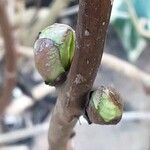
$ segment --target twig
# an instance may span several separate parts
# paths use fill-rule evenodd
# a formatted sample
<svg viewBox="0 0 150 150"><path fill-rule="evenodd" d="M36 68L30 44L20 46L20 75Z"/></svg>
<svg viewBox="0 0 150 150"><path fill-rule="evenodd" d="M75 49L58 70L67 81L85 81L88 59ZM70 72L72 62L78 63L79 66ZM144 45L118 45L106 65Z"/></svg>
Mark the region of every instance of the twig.
<svg viewBox="0 0 150 150"><path fill-rule="evenodd" d="M133 79L140 83L141 83L144 88L145 92L148 94L150 94L150 75L147 73L126 61L120 59L110 54L104 53L103 57L102 58L102 67L106 67L119 73L124 75L129 78ZM25 57L33 59L33 48L24 46L17 46L18 54L19 54ZM47 92L43 92L46 93L47 95ZM37 96L34 97L38 98ZM41 88L43 87L42 85ZM46 91L48 91L47 89Z"/></svg>
<svg viewBox="0 0 150 150"><path fill-rule="evenodd" d="M53 2L49 7L49 12L48 14L44 19L37 21L37 23L30 28L29 32L26 32L25 36L24 37L24 41L26 41L25 44L29 46L33 45L33 43L36 37L41 30L49 25L50 25L55 22L56 19L62 10L69 4L70 0L53 0ZM25 40L28 39L27 41Z"/></svg>
<svg viewBox="0 0 150 150"><path fill-rule="evenodd" d="M103 52L103 49L105 38L107 28L111 11L111 0L79 0L79 11L77 29L76 35L77 39L76 49L75 54L69 74L66 83L61 88L59 92L57 101L51 120L49 132L49 144L50 150L66 150L67 146L68 140L77 121L80 115L82 115L83 111L85 107L88 93L91 89L96 76Z"/></svg>
<svg viewBox="0 0 150 150"><path fill-rule="evenodd" d="M25 46L19 45L14 45L18 48L15 49L17 50L17 54L25 57L33 59L33 49L34 48ZM0 38L0 43L1 53L2 55L5 49L3 40Z"/></svg>
<svg viewBox="0 0 150 150"><path fill-rule="evenodd" d="M32 106L34 105L34 101L29 97L25 95L22 95L21 97L14 99L13 100L6 109L5 111L5 115L20 115L26 110Z"/></svg>
<svg viewBox="0 0 150 150"><path fill-rule="evenodd" d="M11 93L15 85L16 75L16 48L14 39L11 27L7 13L5 8L5 4L3 0L0 0L0 25L2 34L4 39L5 51L5 62L4 83L2 91L2 94L0 100L0 115L3 112L10 101Z"/></svg>
<svg viewBox="0 0 150 150"><path fill-rule="evenodd" d="M145 30L145 26L146 22L148 25L149 21L150 20L146 19L144 20L143 18L141 19L138 18L134 8L131 3L130 1L124 0L127 5L129 13L130 16L137 31L138 32L144 37L149 39L150 37L150 33L146 28ZM62 17L75 14L78 13L79 5L75 5L77 6L69 7L71 8L66 9L63 11L62 12L59 17Z"/></svg>
<svg viewBox="0 0 150 150"><path fill-rule="evenodd" d="M0 148L2 150L29 150L29 147L28 146L24 144L25 145L18 145L14 146L16 145L10 146L5 146Z"/></svg>
<svg viewBox="0 0 150 150"><path fill-rule="evenodd" d="M77 5L67 8L60 13L59 16L60 17L65 17L69 15L73 15L78 13L79 7L79 5Z"/></svg>
<svg viewBox="0 0 150 150"><path fill-rule="evenodd" d="M14 131L6 133L0 134L0 145L9 144L13 142L18 142L16 141L22 140L26 138L27 138L39 135L43 133L47 133L49 124L47 121L46 123L45 123L28 128L17 130L19 131ZM121 123L125 123L122 121L130 121L128 122L135 121L141 121L150 122L150 112L140 112L133 111L129 112L125 112L123 115L123 117ZM80 121L80 122L79 124L79 120L77 125L82 124L82 125L86 124L86 125L88 124L86 120L81 116Z"/></svg>
<svg viewBox="0 0 150 150"><path fill-rule="evenodd" d="M129 13L130 16L137 31L138 32L144 37L149 39L150 37L150 32L146 29L145 28L145 24L148 24L150 20L141 18L140 19L138 18L134 8L131 2L126 0L124 0L127 5ZM78 13L79 5L78 5L71 7L67 9L66 9L63 11L62 12L59 17L64 17L70 15L72 15Z"/></svg>
<svg viewBox="0 0 150 150"><path fill-rule="evenodd" d="M55 87L49 87L43 83L38 85L32 89L31 88L31 92L32 98L29 97L24 95L18 98L14 99L13 100L7 108L5 112L6 116L8 114L14 115L18 115L21 114L26 110L32 106L37 102L42 100L44 96L49 95L53 97L57 97L57 90L56 92ZM23 106L22 104L23 102Z"/></svg>
<svg viewBox="0 0 150 150"><path fill-rule="evenodd" d="M150 76L149 74L144 72L135 66L114 56L110 55L112 54L103 53L102 62L102 67L107 67L107 68L117 72L118 73L123 75L131 79L132 80L137 81L135 82L143 85L146 90L144 90L148 93L146 94L150 94L149 90L150 92ZM28 100L26 101L27 105L24 105L24 107L19 108L19 110L16 109L16 105L20 105L18 104L14 105L13 103L7 108L9 115L11 111L12 114L13 114L14 111L12 110L16 110L15 113L19 114L21 113L29 107L34 104L34 102L38 101L42 99L44 96L49 95L56 97L57 95L57 93L55 87L48 86L43 83L41 84L40 84L31 90L32 96L34 99L34 101L32 100L28 101ZM33 48L29 49L25 47L26 48L20 49L23 50L25 49L26 51L20 51L20 53L28 57L28 56L33 59L32 49ZM25 52L29 50L30 51L29 54ZM13 101L17 103L17 100L15 100ZM94 88L96 88L95 86ZM11 110L10 109L11 107Z"/></svg>
<svg viewBox="0 0 150 150"><path fill-rule="evenodd" d="M43 98L45 96L49 94L50 95L54 97L58 96L57 95L56 92L57 94L55 87L51 86L48 86L43 83L41 84L40 84L34 88L32 89L31 93L33 98L38 101L38 100Z"/></svg>
<svg viewBox="0 0 150 150"><path fill-rule="evenodd" d="M144 88L146 93L149 94L150 94L150 75L147 73L146 73L139 69L135 66L116 57L109 54L104 53L102 60L102 65L109 68L110 69L114 70L132 79L133 79L138 82L142 84Z"/></svg>
<svg viewBox="0 0 150 150"><path fill-rule="evenodd" d="M16 141L22 140L29 137L35 136L42 133L47 131L48 129L48 123L44 123L41 125L37 125L29 128L23 129L16 131L14 131L6 133L0 135L0 145L8 144L14 142L18 142Z"/></svg>
<svg viewBox="0 0 150 150"><path fill-rule="evenodd" d="M144 88L145 92L148 94L150 94L150 75L137 67L132 64L131 64L128 62L120 59L110 54L104 53L102 59L102 67L106 67L119 73L124 75L129 78L133 79L140 83L141 83ZM33 52L32 48L24 47L22 46L18 48L20 54L30 58L33 58Z"/></svg>
<svg viewBox="0 0 150 150"><path fill-rule="evenodd" d="M135 81L143 86L144 86L145 92L147 92L147 94L150 94L150 76L148 73L144 72L135 66L129 63L114 56L110 54L104 53L103 54L101 67L105 67L114 71L131 79ZM39 101L41 99L45 96L49 94L56 97L57 95L55 88L56 87L47 86L43 83L41 84L40 84L31 90L32 96L35 100ZM33 53L32 48L24 47L22 47L22 46L18 48L19 52L21 55L25 55L25 57L29 57L29 58L33 59ZM21 109L22 107L18 110L21 110L18 112L17 110L17 114L22 112L28 108L28 104L27 107L23 107L23 109ZM11 107L11 110L16 110L16 109L14 104L12 109ZM29 107L32 101L32 106L34 104L32 99L31 102L29 101ZM8 111L11 112L13 111ZM96 88L95 86L94 88Z"/></svg>
<svg viewBox="0 0 150 150"><path fill-rule="evenodd" d="M31 16L33 16L35 15L36 9L34 6L33 8L29 8L25 10L22 10L25 12L18 12L14 18L15 24L14 22L14 27L19 27L21 28L27 26L27 27L33 25L33 23L35 23L34 26L38 25L37 26L39 25L37 24L44 20L44 18L46 18L51 10L50 9L49 7L40 8L36 14L37 17L36 18L34 17L34 21L36 21L37 18L37 22L36 22L37 23L33 22L33 20ZM68 7L70 8L63 9L60 11L59 12L58 17L65 17L69 15L73 15L78 13L78 9L79 5L75 5L77 6ZM52 8L51 8L52 10L54 9ZM25 15L26 17L26 18L24 17ZM50 22L49 25L51 24Z"/></svg>
<svg viewBox="0 0 150 150"><path fill-rule="evenodd" d="M35 5L35 8L36 6L35 11L31 19L30 24L32 25L36 20L38 16L39 11L41 6L41 0L36 0L34 1Z"/></svg>

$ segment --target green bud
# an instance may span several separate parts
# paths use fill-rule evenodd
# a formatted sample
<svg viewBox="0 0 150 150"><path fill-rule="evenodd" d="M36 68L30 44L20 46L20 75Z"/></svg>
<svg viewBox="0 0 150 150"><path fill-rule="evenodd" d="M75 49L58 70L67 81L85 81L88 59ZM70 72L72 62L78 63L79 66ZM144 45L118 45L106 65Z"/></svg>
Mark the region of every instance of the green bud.
<svg viewBox="0 0 150 150"><path fill-rule="evenodd" d="M60 83L65 78L66 74L66 73L69 69L74 55L75 45L75 33L73 29L67 25L63 24L54 24L46 28L41 32L40 33L38 38L35 43L34 48L35 64L39 72L47 84L52 85L56 85Z"/></svg>
<svg viewBox="0 0 150 150"><path fill-rule="evenodd" d="M121 99L119 95L114 89L110 88L106 88L102 87L102 88L95 91L91 93L91 95L88 107L87 108L87 114L90 121L97 124L115 124L119 122L122 116L123 109L122 106Z"/></svg>

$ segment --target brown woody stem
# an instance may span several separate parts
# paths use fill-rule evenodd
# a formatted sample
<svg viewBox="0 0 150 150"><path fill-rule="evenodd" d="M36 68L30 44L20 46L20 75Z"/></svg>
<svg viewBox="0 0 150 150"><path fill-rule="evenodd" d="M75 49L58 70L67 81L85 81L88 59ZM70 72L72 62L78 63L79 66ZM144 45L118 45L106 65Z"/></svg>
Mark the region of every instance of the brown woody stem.
<svg viewBox="0 0 150 150"><path fill-rule="evenodd" d="M91 89L97 73L101 60L105 39L107 29L111 12L112 5L110 0L79 0L79 9L77 29L76 35L77 39L75 55L68 76L66 83L61 87L58 96L57 102L52 115L49 132L49 144L50 150L66 150L69 137L80 115L82 115L85 107L88 93Z"/></svg>

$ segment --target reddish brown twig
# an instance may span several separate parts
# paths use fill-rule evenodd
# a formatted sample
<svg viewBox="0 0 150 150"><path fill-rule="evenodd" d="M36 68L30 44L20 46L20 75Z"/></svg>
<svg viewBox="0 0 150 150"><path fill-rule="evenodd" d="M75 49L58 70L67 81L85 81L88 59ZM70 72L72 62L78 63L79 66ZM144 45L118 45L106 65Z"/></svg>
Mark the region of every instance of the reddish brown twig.
<svg viewBox="0 0 150 150"><path fill-rule="evenodd" d="M111 11L111 7L112 5L110 0L80 0L79 5L79 9L77 29L76 35L77 39L76 49L75 54L71 68L66 83L61 87L59 92L56 106L52 115L49 132L49 142L50 150L67 150L67 143L73 128L77 121L80 115L82 114L86 104L87 94L91 89L96 76L103 52L103 48L108 24Z"/></svg>
<svg viewBox="0 0 150 150"><path fill-rule="evenodd" d="M5 5L5 1L1 0L0 1L0 26L2 35L4 39L5 51L5 63L4 78L4 82L2 92L2 94L0 98L0 115L4 111L10 100L11 94L12 91L15 85L16 73L16 50L15 41L13 35L11 26L9 20L6 10Z"/></svg>

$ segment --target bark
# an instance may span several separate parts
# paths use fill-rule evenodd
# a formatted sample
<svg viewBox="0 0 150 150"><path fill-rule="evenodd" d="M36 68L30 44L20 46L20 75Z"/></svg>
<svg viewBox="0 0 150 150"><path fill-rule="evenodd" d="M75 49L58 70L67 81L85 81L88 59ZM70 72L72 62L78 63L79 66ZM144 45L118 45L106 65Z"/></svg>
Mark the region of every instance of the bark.
<svg viewBox="0 0 150 150"><path fill-rule="evenodd" d="M59 88L59 92L57 102L52 115L49 132L49 150L66 150L67 146L68 140L77 121L80 115L82 115L86 104L87 96L92 87L94 81L100 64L103 51L104 43L110 15L111 11L111 7L112 5L110 0L80 0L79 5L79 10L77 27L76 36L77 41L75 55L66 82Z"/></svg>

